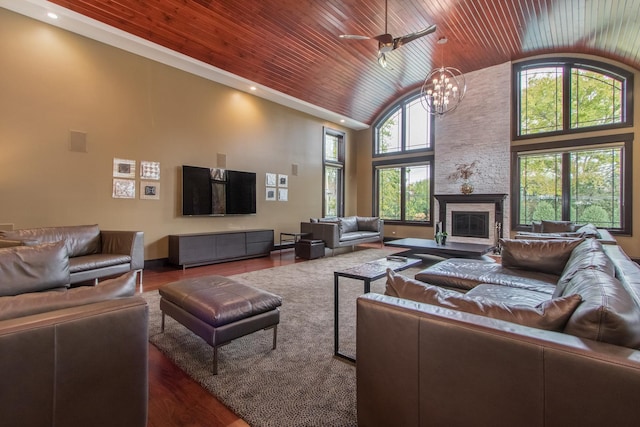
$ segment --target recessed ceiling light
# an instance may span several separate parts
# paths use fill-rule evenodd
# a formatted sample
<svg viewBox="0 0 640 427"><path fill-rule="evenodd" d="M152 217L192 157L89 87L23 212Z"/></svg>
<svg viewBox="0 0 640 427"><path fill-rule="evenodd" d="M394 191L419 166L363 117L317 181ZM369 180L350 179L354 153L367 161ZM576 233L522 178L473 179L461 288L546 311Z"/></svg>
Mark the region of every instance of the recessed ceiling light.
<svg viewBox="0 0 640 427"><path fill-rule="evenodd" d="M52 12L48 12L47 15L50 18L56 20L54 19L58 19L58 15L56 13Z"/></svg>
<svg viewBox="0 0 640 427"><path fill-rule="evenodd" d="M342 119L341 118L340 123L344 123L345 121L346 120Z"/></svg>
<svg viewBox="0 0 640 427"><path fill-rule="evenodd" d="M256 91L257 89L257 87L253 86L251 86L250 89L252 91Z"/></svg>

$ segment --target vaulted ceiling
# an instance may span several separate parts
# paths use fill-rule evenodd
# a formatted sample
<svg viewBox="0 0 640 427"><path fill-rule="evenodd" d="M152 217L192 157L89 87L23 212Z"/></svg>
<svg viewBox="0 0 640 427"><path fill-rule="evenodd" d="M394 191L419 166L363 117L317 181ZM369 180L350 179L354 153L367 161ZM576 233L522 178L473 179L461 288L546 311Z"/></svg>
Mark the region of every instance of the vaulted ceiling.
<svg viewBox="0 0 640 427"><path fill-rule="evenodd" d="M374 36L385 32L385 0L51 0L51 2L87 17L168 48L263 86L365 124L370 124L387 105L399 96L420 87L429 69L443 65L457 67L465 73L510 61L546 53L568 53L591 54L613 59L640 70L640 0L388 0L388 32L395 36L409 34L436 23L437 31L400 47L387 55L388 67L383 69L377 62L377 40L341 40L339 34L358 34ZM449 39L446 45L436 43L441 36Z"/></svg>

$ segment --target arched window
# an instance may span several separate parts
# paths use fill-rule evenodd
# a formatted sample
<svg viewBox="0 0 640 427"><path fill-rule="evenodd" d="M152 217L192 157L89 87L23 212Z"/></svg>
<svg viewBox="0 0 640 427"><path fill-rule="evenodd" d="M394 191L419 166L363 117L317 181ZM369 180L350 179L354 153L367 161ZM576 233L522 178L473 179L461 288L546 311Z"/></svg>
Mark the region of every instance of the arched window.
<svg viewBox="0 0 640 427"><path fill-rule="evenodd" d="M633 78L632 74L614 66L593 61L551 58L547 60L539 60L516 63L513 68L514 101L513 116L514 139L518 139L590 131L606 128L627 127L633 125Z"/></svg>
<svg viewBox="0 0 640 427"><path fill-rule="evenodd" d="M631 233L631 185L632 181L631 152L634 133L621 133L602 136L588 133L602 130L629 127L633 125L633 75L619 68L599 62L581 60L551 58L514 64L513 69L513 140L529 139L531 143L512 146L512 224L515 229L526 229L536 220L564 220L582 224L589 223L622 234ZM553 135L568 135L553 141L546 138Z"/></svg>
<svg viewBox="0 0 640 427"><path fill-rule="evenodd" d="M374 123L373 157L378 159L373 162L374 177L373 181L374 205L374 213L389 223L416 225L430 225L432 217L433 169L433 151L434 147L433 136L434 119L422 106L418 95L414 93L404 98L394 105Z"/></svg>

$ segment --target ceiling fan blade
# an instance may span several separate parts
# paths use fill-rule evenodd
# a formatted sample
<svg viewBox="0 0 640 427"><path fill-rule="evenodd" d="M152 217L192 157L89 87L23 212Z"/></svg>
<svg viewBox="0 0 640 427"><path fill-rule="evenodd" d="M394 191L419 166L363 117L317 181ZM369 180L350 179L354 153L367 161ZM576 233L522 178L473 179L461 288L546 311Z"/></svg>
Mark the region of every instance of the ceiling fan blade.
<svg viewBox="0 0 640 427"><path fill-rule="evenodd" d="M398 37L393 40L393 49L396 49L403 45L408 43L419 38L432 33L436 30L436 25L434 24L424 29L404 36Z"/></svg>
<svg viewBox="0 0 640 427"><path fill-rule="evenodd" d="M363 40L367 40L373 38L371 37L362 35L348 34L343 34L338 36L342 39Z"/></svg>

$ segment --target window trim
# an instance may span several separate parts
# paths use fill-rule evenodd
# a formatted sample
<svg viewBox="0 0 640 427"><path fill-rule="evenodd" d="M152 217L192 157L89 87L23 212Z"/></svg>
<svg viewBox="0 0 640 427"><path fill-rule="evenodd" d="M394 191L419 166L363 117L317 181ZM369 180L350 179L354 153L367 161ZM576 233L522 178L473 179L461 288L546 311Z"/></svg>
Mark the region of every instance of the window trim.
<svg viewBox="0 0 640 427"><path fill-rule="evenodd" d="M372 186L373 190L372 211L379 217L379 197L377 171L379 167L395 167L420 166L429 165L429 191L430 195L429 206L429 221L410 221L402 220L384 219L385 224L411 226L433 227L434 199L433 195L434 189L434 163L435 155L425 155L419 156L391 159L384 159L372 162ZM403 190L401 196L401 210L404 215L404 211L406 198L403 185Z"/></svg>
<svg viewBox="0 0 640 427"><path fill-rule="evenodd" d="M322 150L323 169L322 167L322 216L325 217L327 208L326 203L326 171L328 166L340 169L341 173L339 178L338 189L339 193L337 197L338 202L337 211L337 217L341 217L344 216L345 208L345 171L346 133L324 126L323 127ZM326 158L326 139L327 135L333 136L338 138L338 161L328 160Z"/></svg>
<svg viewBox="0 0 640 427"><path fill-rule="evenodd" d="M419 99L422 94L418 91L410 94L404 97L391 105L374 123L373 128L372 157L377 158L415 154L430 152L434 151L435 147L435 116L430 114L425 111L429 118L429 141L431 145L425 148L411 149L406 149L406 124L407 118L406 109L407 105ZM403 110L400 125L402 130L401 147L399 151L384 153L378 153L377 149L379 145L379 127L392 115L396 113L399 109Z"/></svg>
<svg viewBox="0 0 640 427"><path fill-rule="evenodd" d="M575 134L603 130L633 127L634 116L633 99L634 82L632 73L617 66L595 60L567 57L552 57L525 61L514 63L512 67L512 140L522 140L560 135ZM554 67L563 67L563 101L562 105L563 119L563 129L558 131L520 135L521 114L520 107L520 81L520 71L531 68L540 68L545 66ZM571 100L570 96L571 84L571 70L577 68L597 72L621 80L624 93L622 111L623 119L621 123L583 127L572 129L570 123Z"/></svg>
<svg viewBox="0 0 640 427"><path fill-rule="evenodd" d="M529 224L519 224L520 212L520 180L519 153L561 149L571 151L612 143L623 143L624 148L622 162L623 174L621 178L622 188L621 225L621 229L608 229L612 234L630 236L632 232L632 199L633 193L632 189L633 177L633 154L632 150L634 137L634 133L625 133L595 137L526 145L511 146L511 155L512 184L511 189L511 219L512 229L518 231L530 231ZM568 205L570 201L566 194L570 194L567 188L563 188L563 195L562 200L563 212L569 212ZM563 183L569 181L563 177ZM563 216L563 220L569 220L569 218ZM570 173L563 169L563 174Z"/></svg>

